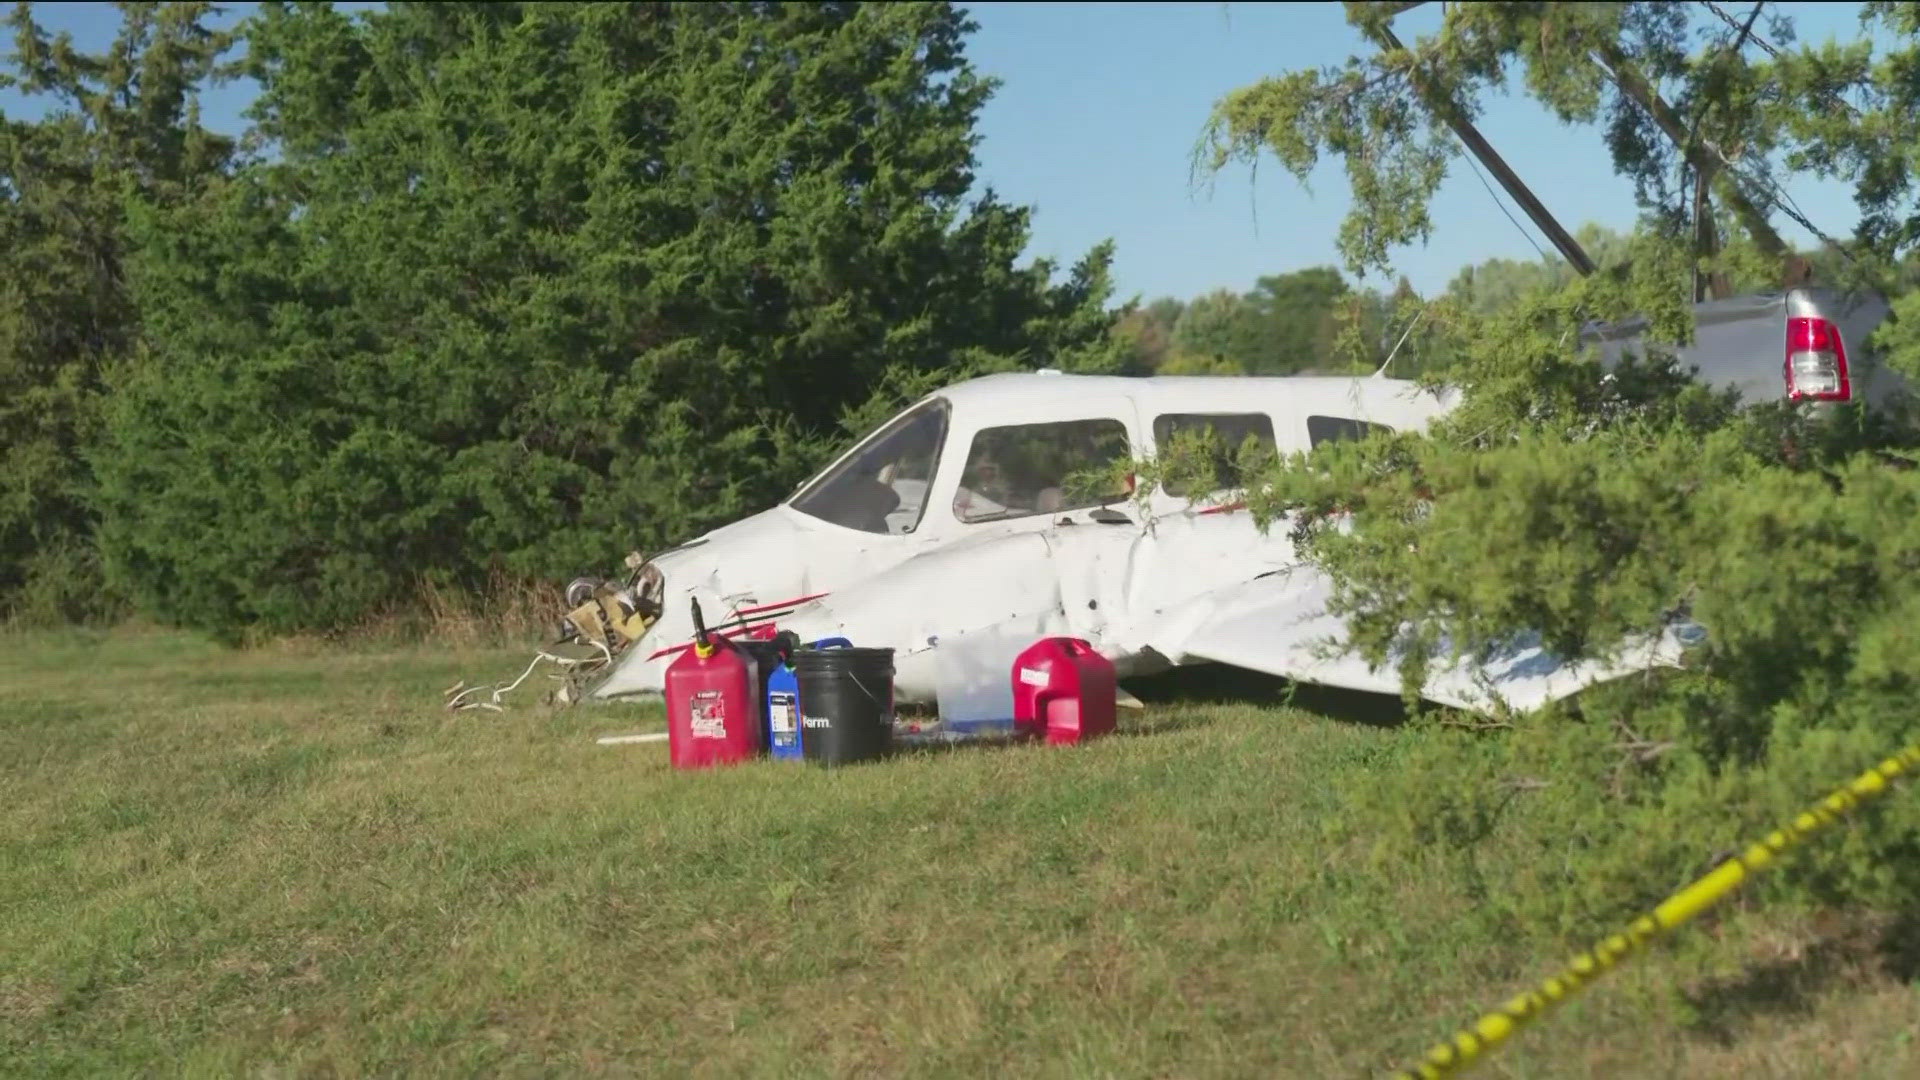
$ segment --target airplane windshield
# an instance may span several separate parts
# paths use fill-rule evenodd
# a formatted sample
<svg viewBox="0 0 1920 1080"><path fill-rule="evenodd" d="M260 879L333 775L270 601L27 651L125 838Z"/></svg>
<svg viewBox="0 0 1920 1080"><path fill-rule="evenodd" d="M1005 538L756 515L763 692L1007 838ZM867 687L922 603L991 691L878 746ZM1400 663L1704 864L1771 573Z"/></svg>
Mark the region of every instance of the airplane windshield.
<svg viewBox="0 0 1920 1080"><path fill-rule="evenodd" d="M789 503L794 509L837 525L871 533L898 534L913 532L924 513L927 494L947 431L950 409L945 399L935 398L903 413L866 440L857 450L802 489Z"/></svg>

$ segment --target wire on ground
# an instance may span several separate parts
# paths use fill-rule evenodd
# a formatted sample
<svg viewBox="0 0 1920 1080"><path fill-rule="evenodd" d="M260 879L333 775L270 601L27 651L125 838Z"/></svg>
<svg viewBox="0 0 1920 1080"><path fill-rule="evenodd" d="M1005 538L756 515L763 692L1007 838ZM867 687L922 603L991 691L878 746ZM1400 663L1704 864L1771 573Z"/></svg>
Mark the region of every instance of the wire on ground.
<svg viewBox="0 0 1920 1080"><path fill-rule="evenodd" d="M1631 955L1708 908L1812 834L1836 822L1866 802L1886 792L1900 775L1920 771L1920 743L1897 752L1801 813L1793 821L1673 894L1653 911L1574 958L1561 971L1531 991L1518 995L1428 1052L1418 1065L1395 1074L1396 1080L1436 1080L1463 1072L1509 1038L1516 1030L1577 994L1581 989Z"/></svg>
<svg viewBox="0 0 1920 1080"><path fill-rule="evenodd" d="M598 653L584 657L569 657L556 655L543 649L537 650L534 658L520 676L509 683L500 685L467 687L463 680L444 691L448 710L459 711L478 708L498 712L504 711L503 697L521 685L541 662L548 662L560 668L562 673L548 676L563 682L612 663L613 655L606 646L598 642L588 642ZM467 699L482 692L489 693L489 700Z"/></svg>

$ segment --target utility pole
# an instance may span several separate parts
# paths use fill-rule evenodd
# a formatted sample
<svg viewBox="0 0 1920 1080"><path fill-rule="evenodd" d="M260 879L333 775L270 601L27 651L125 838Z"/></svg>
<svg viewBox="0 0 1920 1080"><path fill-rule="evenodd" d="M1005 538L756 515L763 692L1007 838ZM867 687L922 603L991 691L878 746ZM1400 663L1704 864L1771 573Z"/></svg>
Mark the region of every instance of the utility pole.
<svg viewBox="0 0 1920 1080"><path fill-rule="evenodd" d="M1500 184L1581 276L1592 275L1595 265L1574 238L1554 218L1473 126L1444 103L1430 97L1428 105L1437 111L1456 135ZM1423 5L1424 0L1404 0L1387 6L1386 19L1368 32L1378 47L1401 51L1405 47L1387 25L1394 16ZM1417 76L1413 76L1414 86L1426 97L1428 89Z"/></svg>

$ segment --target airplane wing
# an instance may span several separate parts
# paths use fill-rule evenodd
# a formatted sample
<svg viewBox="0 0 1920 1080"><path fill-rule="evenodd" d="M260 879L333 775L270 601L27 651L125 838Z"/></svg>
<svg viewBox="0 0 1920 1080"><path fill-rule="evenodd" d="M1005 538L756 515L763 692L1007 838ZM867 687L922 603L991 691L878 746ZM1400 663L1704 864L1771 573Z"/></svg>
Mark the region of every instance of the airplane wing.
<svg viewBox="0 0 1920 1080"><path fill-rule="evenodd" d="M1400 671L1392 662L1374 671L1357 655L1342 655L1331 646L1346 641L1346 621L1326 611L1332 583L1322 570L1305 564L1205 594L1165 613L1147 636L1149 646L1176 664L1212 661L1306 683L1395 695L1400 693ZM1422 696L1441 705L1490 712L1500 703L1524 713L1595 684L1652 668L1677 666L1687 638L1672 630L1626 649L1611 661L1568 664L1542 649L1536 640L1522 638L1484 663L1464 662L1432 671Z"/></svg>

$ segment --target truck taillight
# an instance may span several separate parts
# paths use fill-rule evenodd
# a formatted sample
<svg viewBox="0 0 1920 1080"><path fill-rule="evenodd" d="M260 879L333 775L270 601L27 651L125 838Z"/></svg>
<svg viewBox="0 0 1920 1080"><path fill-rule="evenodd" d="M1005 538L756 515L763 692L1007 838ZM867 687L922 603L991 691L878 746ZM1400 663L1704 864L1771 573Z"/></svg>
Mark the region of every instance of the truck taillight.
<svg viewBox="0 0 1920 1080"><path fill-rule="evenodd" d="M1789 318L1787 322L1785 376L1788 398L1793 400L1847 401L1851 396L1850 376L1845 347L1837 327L1828 320L1820 318Z"/></svg>

